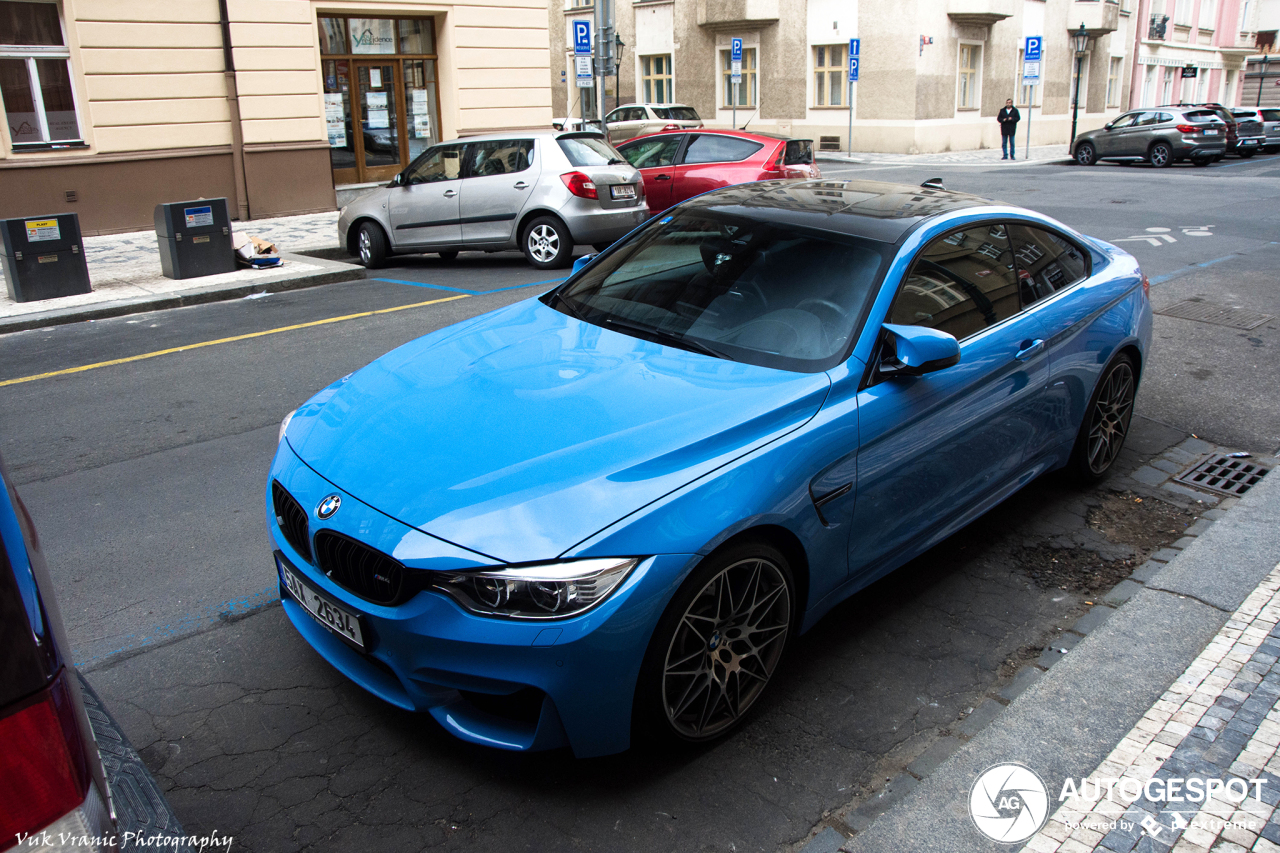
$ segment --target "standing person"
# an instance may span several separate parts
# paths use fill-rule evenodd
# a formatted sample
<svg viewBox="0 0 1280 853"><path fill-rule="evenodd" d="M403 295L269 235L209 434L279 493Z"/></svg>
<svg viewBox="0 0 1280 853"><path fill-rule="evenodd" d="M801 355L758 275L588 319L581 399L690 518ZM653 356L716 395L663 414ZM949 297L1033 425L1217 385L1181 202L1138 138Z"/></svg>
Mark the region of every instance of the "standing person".
<svg viewBox="0 0 1280 853"><path fill-rule="evenodd" d="M1002 159L1016 159L1015 154L1016 145L1015 138L1017 125L1020 120L1020 113L1013 105L1012 99L1007 99L1005 105L1000 111L997 118L1001 128L1002 140Z"/></svg>

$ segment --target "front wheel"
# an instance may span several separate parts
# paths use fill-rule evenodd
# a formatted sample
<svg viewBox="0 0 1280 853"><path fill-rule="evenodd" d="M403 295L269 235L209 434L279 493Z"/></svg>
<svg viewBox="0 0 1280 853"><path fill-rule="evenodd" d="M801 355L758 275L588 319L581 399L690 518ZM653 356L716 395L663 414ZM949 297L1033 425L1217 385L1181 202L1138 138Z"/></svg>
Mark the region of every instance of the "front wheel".
<svg viewBox="0 0 1280 853"><path fill-rule="evenodd" d="M1096 164L1096 150L1092 143L1084 142L1077 147L1075 154L1075 160L1079 165L1090 166Z"/></svg>
<svg viewBox="0 0 1280 853"><path fill-rule="evenodd" d="M357 247L360 260L365 267L371 269L377 269L385 265L387 254L387 244L386 237L381 228L377 224L370 222L363 222L360 227L357 237Z"/></svg>
<svg viewBox="0 0 1280 853"><path fill-rule="evenodd" d="M1104 372L1095 389L1086 411L1072 454L1069 466L1081 482L1094 483L1106 476L1122 449L1132 418L1137 378L1134 362L1130 356L1123 354L1116 357Z"/></svg>
<svg viewBox="0 0 1280 853"><path fill-rule="evenodd" d="M718 738L739 724L761 696L775 672L793 628L795 611L794 583L787 558L766 542L746 541L706 558L684 583L661 618L651 640L641 670L636 697L636 720L641 733L663 742L701 742Z"/></svg>
<svg viewBox="0 0 1280 853"><path fill-rule="evenodd" d="M1157 143L1149 149L1148 159L1152 166L1158 168L1163 168L1169 165L1173 162L1172 152L1169 146L1164 143Z"/></svg>
<svg viewBox="0 0 1280 853"><path fill-rule="evenodd" d="M527 227L521 241L522 248L529 262L537 269L557 269L567 267L571 259L574 246L573 239L567 228L559 219L548 216L535 218Z"/></svg>

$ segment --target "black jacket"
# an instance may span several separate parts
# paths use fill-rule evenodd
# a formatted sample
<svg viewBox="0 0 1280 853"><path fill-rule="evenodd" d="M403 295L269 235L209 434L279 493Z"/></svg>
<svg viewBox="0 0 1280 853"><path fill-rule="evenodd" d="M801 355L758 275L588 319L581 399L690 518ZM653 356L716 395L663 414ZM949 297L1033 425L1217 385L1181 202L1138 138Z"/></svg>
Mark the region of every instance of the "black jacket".
<svg viewBox="0 0 1280 853"><path fill-rule="evenodd" d="M1000 111L997 117L1002 129L1003 135L1011 135L1014 131L1018 122L1020 121L1020 113L1016 107L1004 107Z"/></svg>

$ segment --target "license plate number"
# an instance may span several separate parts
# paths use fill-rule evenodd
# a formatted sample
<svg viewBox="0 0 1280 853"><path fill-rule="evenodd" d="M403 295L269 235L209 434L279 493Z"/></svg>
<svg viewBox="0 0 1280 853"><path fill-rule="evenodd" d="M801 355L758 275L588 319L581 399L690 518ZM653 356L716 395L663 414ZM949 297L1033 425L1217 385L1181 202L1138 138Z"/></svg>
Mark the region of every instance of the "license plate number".
<svg viewBox="0 0 1280 853"><path fill-rule="evenodd" d="M358 617L354 614L320 596L284 565L280 565L279 570L286 587L290 593L319 623L364 649L364 643Z"/></svg>
<svg viewBox="0 0 1280 853"><path fill-rule="evenodd" d="M1204 135L1209 136L1214 136L1218 135L1219 131L1215 129L1204 130Z"/></svg>
<svg viewBox="0 0 1280 853"><path fill-rule="evenodd" d="M1240 140L1239 144L1243 147L1248 147L1253 146L1258 144L1258 141L1253 139L1246 139L1244 140Z"/></svg>
<svg viewBox="0 0 1280 853"><path fill-rule="evenodd" d="M636 189L634 185L616 185L611 187L610 191L612 199L634 199L636 196Z"/></svg>

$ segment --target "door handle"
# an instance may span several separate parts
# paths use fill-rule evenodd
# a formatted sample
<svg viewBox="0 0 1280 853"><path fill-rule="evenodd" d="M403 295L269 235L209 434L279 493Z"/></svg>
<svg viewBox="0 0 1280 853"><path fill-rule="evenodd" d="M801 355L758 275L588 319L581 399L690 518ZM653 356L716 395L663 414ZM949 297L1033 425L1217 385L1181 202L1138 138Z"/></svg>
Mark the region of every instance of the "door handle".
<svg viewBox="0 0 1280 853"><path fill-rule="evenodd" d="M1024 361L1041 352L1044 348L1045 342L1041 339L1037 339L1033 341L1023 341L1021 349L1014 355L1017 360Z"/></svg>
<svg viewBox="0 0 1280 853"><path fill-rule="evenodd" d="M526 182L522 181L518 181L514 186L514 188L523 190L529 186Z"/></svg>
<svg viewBox="0 0 1280 853"><path fill-rule="evenodd" d="M458 193L454 190L450 189L451 190L446 190L442 195L447 198L454 198Z"/></svg>
<svg viewBox="0 0 1280 853"><path fill-rule="evenodd" d="M671 180L671 176L666 174L660 174L655 176L655 180Z"/></svg>

